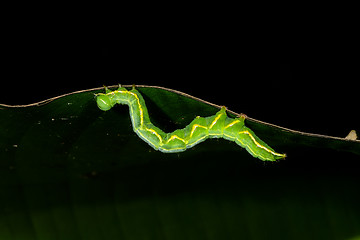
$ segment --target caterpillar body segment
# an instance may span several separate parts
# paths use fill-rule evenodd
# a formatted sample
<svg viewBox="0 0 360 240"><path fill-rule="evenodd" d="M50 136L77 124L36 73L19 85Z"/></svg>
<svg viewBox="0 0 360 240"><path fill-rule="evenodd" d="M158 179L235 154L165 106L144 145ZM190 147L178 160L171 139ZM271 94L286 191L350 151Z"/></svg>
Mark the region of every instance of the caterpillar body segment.
<svg viewBox="0 0 360 240"><path fill-rule="evenodd" d="M275 161L286 157L286 155L276 152L258 137L255 134L252 130L245 126L245 117L241 116L237 118L229 118L226 113L226 108L222 107L214 116L206 117L197 117L185 128L176 130L170 133L166 133L151 123L147 108L144 100L140 93L133 87L132 91L120 86L117 90L111 91L106 88L106 93L97 94L97 104L100 109L105 111L109 110L116 104L123 104L128 105L132 124L134 132L143 140L156 150L166 153L170 153L181 152L198 144L204 141L208 138L223 138L230 141L233 141L240 146L246 149L251 155L264 161Z"/></svg>

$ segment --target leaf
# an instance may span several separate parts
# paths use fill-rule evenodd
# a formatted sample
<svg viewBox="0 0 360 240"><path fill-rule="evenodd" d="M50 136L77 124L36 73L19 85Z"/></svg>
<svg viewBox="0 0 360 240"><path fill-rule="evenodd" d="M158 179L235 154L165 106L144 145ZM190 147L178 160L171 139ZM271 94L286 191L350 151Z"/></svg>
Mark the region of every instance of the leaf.
<svg viewBox="0 0 360 240"><path fill-rule="evenodd" d="M14 106L0 105L0 239L319 239L345 239L360 235L359 178L357 164L360 158L360 141L293 131L249 118L245 122L258 136L279 152L288 153L288 159L279 162L266 163L254 158L234 143L221 139L210 139L180 154L166 154L153 150L132 131L127 106L117 106L107 112L99 111L93 95L104 90L99 88L72 93L27 106ZM218 111L218 106L176 91L158 87L136 86L144 97L153 123L168 132L187 126L197 115L210 116ZM239 114L229 111L233 117Z"/></svg>

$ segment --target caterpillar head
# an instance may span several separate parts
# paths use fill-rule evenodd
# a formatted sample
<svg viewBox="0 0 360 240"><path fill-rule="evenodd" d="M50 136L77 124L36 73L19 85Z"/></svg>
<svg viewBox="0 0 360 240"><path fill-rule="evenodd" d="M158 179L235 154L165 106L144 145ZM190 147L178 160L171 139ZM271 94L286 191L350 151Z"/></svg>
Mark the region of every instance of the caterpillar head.
<svg viewBox="0 0 360 240"><path fill-rule="evenodd" d="M112 108L113 105L111 99L109 95L103 94L97 94L96 97L97 104L100 109L104 111L106 111Z"/></svg>

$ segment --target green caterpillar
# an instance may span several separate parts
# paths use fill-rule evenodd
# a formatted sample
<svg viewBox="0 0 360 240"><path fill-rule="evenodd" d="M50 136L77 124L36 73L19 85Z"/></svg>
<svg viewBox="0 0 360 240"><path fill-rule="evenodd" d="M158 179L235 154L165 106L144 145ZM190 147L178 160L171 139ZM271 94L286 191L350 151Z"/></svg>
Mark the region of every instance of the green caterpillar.
<svg viewBox="0 0 360 240"><path fill-rule="evenodd" d="M133 87L130 91L123 87L119 86L118 90L111 91L105 87L106 93L97 94L97 105L101 110L106 111L110 109L116 104L125 104L129 106L131 120L134 132L142 139L155 149L165 153L181 152L198 144L204 141L208 138L223 138L231 141L235 141L238 145L244 148L253 156L265 161L275 161L286 157L286 155L275 152L275 151L255 135L253 131L244 125L245 116L241 116L235 119L227 117L226 108L222 107L214 116L206 117L197 117L185 128L176 130L170 133L166 133L151 123L144 99L140 93Z"/></svg>

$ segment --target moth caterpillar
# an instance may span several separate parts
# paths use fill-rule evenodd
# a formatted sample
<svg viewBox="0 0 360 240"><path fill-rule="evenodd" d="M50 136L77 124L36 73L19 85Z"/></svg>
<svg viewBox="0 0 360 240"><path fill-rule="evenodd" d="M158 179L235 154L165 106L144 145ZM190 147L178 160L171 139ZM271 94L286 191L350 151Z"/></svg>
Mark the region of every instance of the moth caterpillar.
<svg viewBox="0 0 360 240"><path fill-rule="evenodd" d="M97 105L101 110L106 111L110 109L116 104L125 104L129 106L130 116L134 132L142 139L155 149L165 153L170 153L181 152L198 144L204 141L208 138L223 138L234 142L248 151L251 155L264 161L275 161L286 157L286 154L281 154L276 152L264 142L256 136L252 130L244 125L245 116L241 116L237 118L229 118L226 113L226 108L222 107L214 116L206 117L197 117L185 128L176 130L170 133L166 133L151 123L144 99L140 93L133 86L132 90L128 90L120 85L117 90L111 91L105 87L106 92L97 94Z"/></svg>

